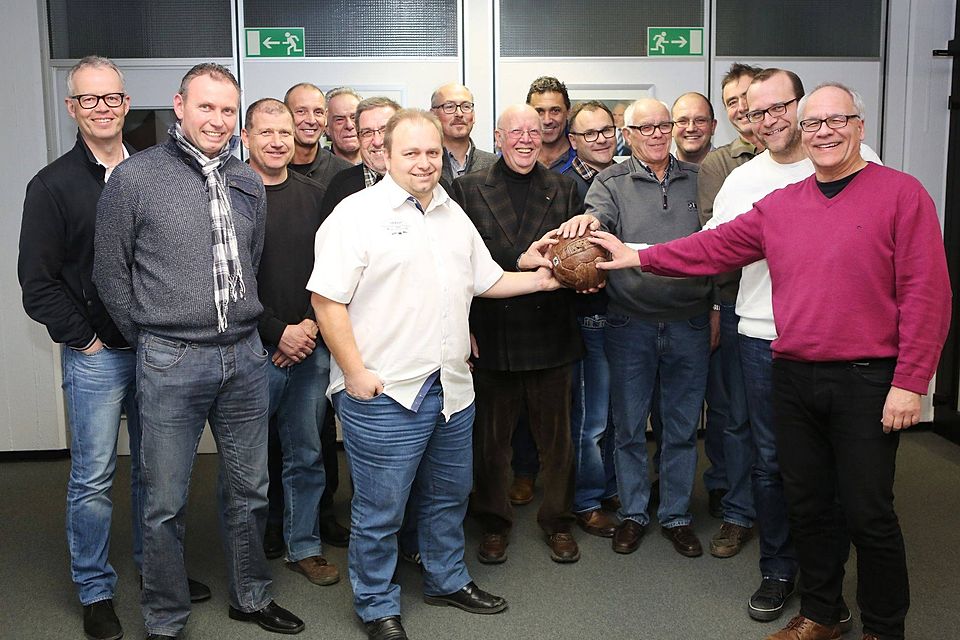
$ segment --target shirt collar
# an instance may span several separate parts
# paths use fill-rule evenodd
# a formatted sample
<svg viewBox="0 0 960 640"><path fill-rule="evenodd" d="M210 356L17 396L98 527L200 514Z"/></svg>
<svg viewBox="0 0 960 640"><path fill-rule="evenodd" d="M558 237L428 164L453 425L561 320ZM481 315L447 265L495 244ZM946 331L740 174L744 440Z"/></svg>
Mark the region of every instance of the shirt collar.
<svg viewBox="0 0 960 640"><path fill-rule="evenodd" d="M405 206L409 207L416 211L416 206L408 201L411 195L396 183L388 173L378 184L377 187L385 192L388 205L395 210ZM434 187L430 204L426 209L425 213L429 213L434 209L447 203L449 196L439 184Z"/></svg>
<svg viewBox="0 0 960 640"><path fill-rule="evenodd" d="M365 187L365 188L369 188L381 180L383 176L371 168L364 164L362 165Z"/></svg>
<svg viewBox="0 0 960 640"><path fill-rule="evenodd" d="M593 178L600 172L588 165L579 158L579 156L575 156L572 161L571 165L575 172L588 183L592 181Z"/></svg>

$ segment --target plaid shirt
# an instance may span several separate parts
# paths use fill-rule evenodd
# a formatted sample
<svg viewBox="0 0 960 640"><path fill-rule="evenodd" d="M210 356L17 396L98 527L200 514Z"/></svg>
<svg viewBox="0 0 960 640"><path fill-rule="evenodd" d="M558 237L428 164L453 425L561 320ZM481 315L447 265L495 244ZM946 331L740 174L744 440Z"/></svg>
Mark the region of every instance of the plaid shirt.
<svg viewBox="0 0 960 640"><path fill-rule="evenodd" d="M599 172L585 163L577 156L572 161L571 165L575 172L589 184Z"/></svg>
<svg viewBox="0 0 960 640"><path fill-rule="evenodd" d="M364 164L363 167L363 171L365 186L365 188L369 188L381 180L383 176Z"/></svg>

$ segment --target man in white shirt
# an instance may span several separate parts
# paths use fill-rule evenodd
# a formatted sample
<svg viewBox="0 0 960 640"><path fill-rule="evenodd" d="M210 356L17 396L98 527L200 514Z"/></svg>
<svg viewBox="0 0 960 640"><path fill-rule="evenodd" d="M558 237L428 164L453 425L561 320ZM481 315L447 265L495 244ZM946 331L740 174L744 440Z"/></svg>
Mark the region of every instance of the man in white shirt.
<svg viewBox="0 0 960 640"><path fill-rule="evenodd" d="M493 261L480 236L460 207L438 186L442 164L441 124L432 113L401 109L386 124L385 143L388 174L382 181L343 200L317 232L315 269L308 283L320 330L333 356L329 391L343 426L344 441L354 480L349 568L356 612L365 623L370 640L401 640L407 638L400 621L400 587L391 580L397 562L397 535L412 486L417 485L415 505L426 603L452 606L474 613L498 613L508 606L503 599L483 591L471 580L464 563L463 521L472 480L472 434L474 392L469 367L469 310L473 296L506 297L559 287L548 268L526 273L506 273ZM523 254L523 267L549 266L541 251L552 241L540 239Z"/></svg>

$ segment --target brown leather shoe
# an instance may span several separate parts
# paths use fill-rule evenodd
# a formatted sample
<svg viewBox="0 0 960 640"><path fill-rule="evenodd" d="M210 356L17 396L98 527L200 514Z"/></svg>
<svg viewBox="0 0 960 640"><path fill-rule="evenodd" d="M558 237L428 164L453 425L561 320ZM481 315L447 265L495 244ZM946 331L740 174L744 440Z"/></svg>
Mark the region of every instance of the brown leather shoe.
<svg viewBox="0 0 960 640"><path fill-rule="evenodd" d="M661 533L672 543L675 550L680 554L687 557L697 557L702 555L702 547L700 542L693 530L688 524L670 528L661 527Z"/></svg>
<svg viewBox="0 0 960 640"><path fill-rule="evenodd" d="M494 533L485 533L478 548L477 555L480 562L486 564L499 564L505 562L507 558L507 554L506 549L508 545L508 540L506 535Z"/></svg>
<svg viewBox="0 0 960 640"><path fill-rule="evenodd" d="M749 540L752 536L753 532L752 528L743 527L735 524L724 521L721 525L719 532L712 539L710 545L710 551L713 556L720 558L728 558L736 555L741 549L743 544Z"/></svg>
<svg viewBox="0 0 960 640"><path fill-rule="evenodd" d="M633 520L627 520L623 521L617 528L612 541L612 548L615 553L628 554L634 552L638 547L641 540L644 535L646 530L645 526Z"/></svg>
<svg viewBox="0 0 960 640"><path fill-rule="evenodd" d="M790 620L786 627L772 635L768 636L766 640L838 640L842 637L839 625L825 626L817 623L801 615L798 615Z"/></svg>
<svg viewBox="0 0 960 640"><path fill-rule="evenodd" d="M596 509L588 512L575 514L576 520L578 524L586 533L597 536L608 538L613 536L617 526L617 519L600 509Z"/></svg>
<svg viewBox="0 0 960 640"><path fill-rule="evenodd" d="M535 477L516 475L509 490L508 497L512 505L519 506L529 504L533 499L535 481Z"/></svg>
<svg viewBox="0 0 960 640"><path fill-rule="evenodd" d="M335 565L328 563L326 559L321 556L311 556L298 561L286 563L287 568L303 575L312 583L317 585L324 586L335 584L340 580L340 575L338 569Z"/></svg>
<svg viewBox="0 0 960 640"><path fill-rule="evenodd" d="M547 539L547 543L550 549L550 556L553 561L559 563L572 563L577 562L580 558L580 551L576 542L571 533L567 532L548 534Z"/></svg>

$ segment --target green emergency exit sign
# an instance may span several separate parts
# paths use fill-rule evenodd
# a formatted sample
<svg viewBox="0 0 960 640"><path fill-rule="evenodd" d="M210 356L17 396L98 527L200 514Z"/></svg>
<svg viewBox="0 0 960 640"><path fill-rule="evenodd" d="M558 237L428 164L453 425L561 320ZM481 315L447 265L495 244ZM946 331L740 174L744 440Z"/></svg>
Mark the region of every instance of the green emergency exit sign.
<svg viewBox="0 0 960 640"><path fill-rule="evenodd" d="M246 42L246 56L263 58L272 57L280 58L305 57L304 46L304 27L291 27L287 28L245 28Z"/></svg>
<svg viewBox="0 0 960 640"><path fill-rule="evenodd" d="M647 56L703 56L703 28L675 27L647 27Z"/></svg>

